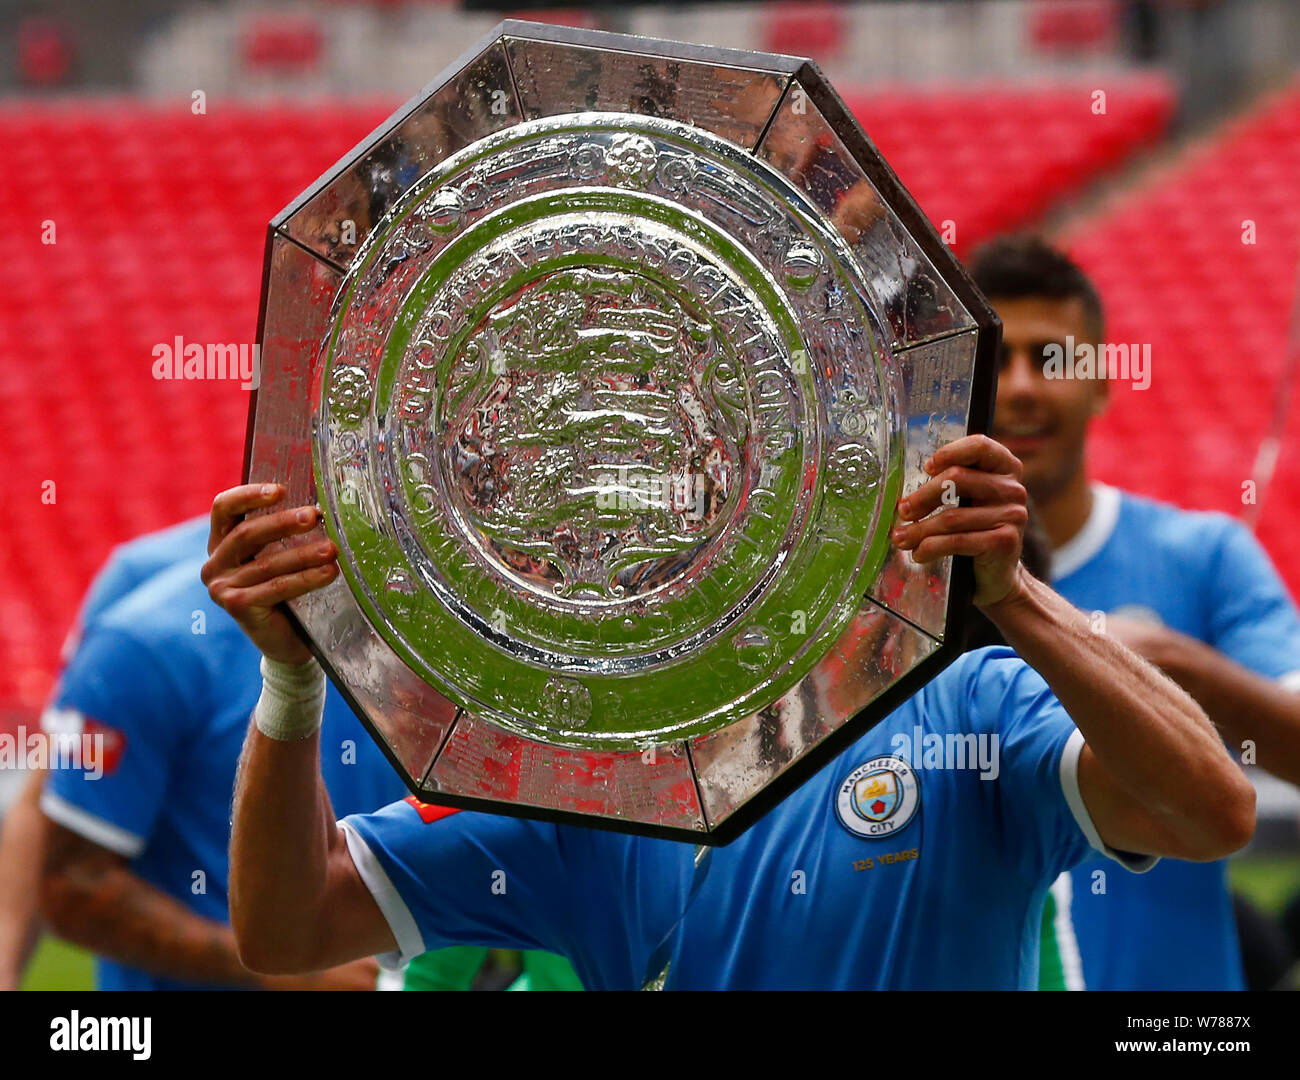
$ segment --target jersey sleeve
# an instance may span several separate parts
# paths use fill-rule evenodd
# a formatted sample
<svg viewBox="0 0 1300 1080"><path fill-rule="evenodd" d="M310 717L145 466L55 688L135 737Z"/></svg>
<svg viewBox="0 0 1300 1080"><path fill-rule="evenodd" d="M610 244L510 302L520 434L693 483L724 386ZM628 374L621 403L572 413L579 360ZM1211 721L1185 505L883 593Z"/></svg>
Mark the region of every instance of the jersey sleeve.
<svg viewBox="0 0 1300 1080"><path fill-rule="evenodd" d="M379 959L387 966L398 966L427 951L463 945L542 950L565 954L569 953L574 913L582 910L581 898L575 896L572 854L562 851L555 825L474 812L449 812L407 798L370 814L349 816L340 821L354 864L387 921L399 950Z"/></svg>
<svg viewBox="0 0 1300 1080"><path fill-rule="evenodd" d="M1080 795L1077 766L1085 740L1041 675L1008 649L985 650L985 661L972 666L967 692L972 728L998 738L995 752L998 769L996 780L978 781L995 785L989 790L1012 850L1018 851L1030 878L1054 877L1080 863L1093 848L1136 872L1148 871L1158 860L1153 857L1116 851L1103 842Z"/></svg>
<svg viewBox="0 0 1300 1080"><path fill-rule="evenodd" d="M1238 523L1229 520L1216 551L1216 558L1207 577L1211 645L1242 665L1266 677L1283 681L1287 686L1300 692L1300 614L1270 559L1253 535Z"/></svg>
<svg viewBox="0 0 1300 1080"><path fill-rule="evenodd" d="M62 645L61 659L66 665L75 654L85 628L93 625L106 610L133 590L144 577L126 556L119 547L111 555L92 581Z"/></svg>
<svg viewBox="0 0 1300 1080"><path fill-rule="evenodd" d="M54 697L42 717L42 727L50 736L50 767L40 805L49 819L129 859L143 852L167 795L173 764L188 735L190 711L176 674L168 669L165 659L121 628L93 625L61 676Z"/></svg>

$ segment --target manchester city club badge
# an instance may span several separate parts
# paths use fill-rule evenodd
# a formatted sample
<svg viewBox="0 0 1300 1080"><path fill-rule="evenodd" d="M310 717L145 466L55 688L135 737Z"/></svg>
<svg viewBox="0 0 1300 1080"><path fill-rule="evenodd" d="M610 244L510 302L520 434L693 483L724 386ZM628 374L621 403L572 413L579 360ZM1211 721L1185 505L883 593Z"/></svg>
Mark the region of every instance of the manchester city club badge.
<svg viewBox="0 0 1300 1080"><path fill-rule="evenodd" d="M836 806L838 819L853 834L869 838L882 837L899 832L910 823L919 807L919 784L914 770L899 757L889 755L873 759L854 769L841 784L837 793Z"/></svg>

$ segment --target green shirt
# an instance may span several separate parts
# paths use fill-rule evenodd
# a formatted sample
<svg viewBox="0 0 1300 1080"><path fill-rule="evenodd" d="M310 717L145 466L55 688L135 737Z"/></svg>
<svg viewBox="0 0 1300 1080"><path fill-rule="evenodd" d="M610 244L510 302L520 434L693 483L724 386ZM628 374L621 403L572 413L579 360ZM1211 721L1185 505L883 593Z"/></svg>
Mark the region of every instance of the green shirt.
<svg viewBox="0 0 1300 1080"><path fill-rule="evenodd" d="M490 951L485 947L462 946L428 952L414 959L407 968L404 984L404 990L469 990ZM571 965L562 957L543 952L526 951L521 954L524 973L508 988L512 990L569 990L578 991L584 989Z"/></svg>
<svg viewBox="0 0 1300 1080"><path fill-rule="evenodd" d="M1067 873L1055 882L1046 896L1041 924L1039 990L1085 990L1082 974L1081 961L1070 915L1070 879Z"/></svg>

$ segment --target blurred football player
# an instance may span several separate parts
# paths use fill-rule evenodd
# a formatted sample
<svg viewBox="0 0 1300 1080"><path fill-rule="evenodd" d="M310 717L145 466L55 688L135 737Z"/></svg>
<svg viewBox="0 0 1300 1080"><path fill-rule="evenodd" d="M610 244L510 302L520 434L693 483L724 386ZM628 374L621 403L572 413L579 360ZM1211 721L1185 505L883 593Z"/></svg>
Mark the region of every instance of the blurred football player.
<svg viewBox="0 0 1300 1080"><path fill-rule="evenodd" d="M83 610L79 635L42 722L53 738L98 737L100 749L91 769L47 771L39 807L50 821L40 890L45 921L57 935L97 952L97 986L114 989L172 989L201 987L374 988L376 968L364 962L287 979L260 977L239 963L227 920L229 804L242 729L257 697L257 680L242 675L250 645L231 620L211 603L197 576L205 555L206 519L198 519L122 547L98 578ZM331 796L359 808L374 808L400 795L400 782L344 703L331 697L325 729L332 752L324 766ZM203 691L180 699L177 683Z"/></svg>
<svg viewBox="0 0 1300 1080"><path fill-rule="evenodd" d="M0 990L17 989L39 935L39 888L46 851L47 823L38 807L45 780L45 770L32 769L18 800L8 809L0 833ZM103 610L183 555L192 555L203 550L208 530L208 517L203 515L116 546L92 582L63 645L62 662L74 655L82 627L95 620Z"/></svg>
<svg viewBox="0 0 1300 1080"><path fill-rule="evenodd" d="M1015 236L992 242L972 258L972 274L1003 320L1003 340L993 434L1024 462L1023 482L1036 505L1052 547L1052 586L1085 612L1106 613L1094 625L1148 659L1187 690L1237 751L1253 745L1256 763L1283 779L1300 782L1300 625L1295 606L1262 548L1243 526L1223 514L1189 512L1089 480L1085 462L1088 426L1107 406L1109 390L1102 305L1092 284L1074 263L1037 236ZM1142 877L1111 874L1102 860L1089 859L1054 886L1057 902L1071 912L1088 989L1178 989L1243 988L1243 972L1224 860L1197 863L1172 858ZM1093 377L1067 377L1082 370L1060 362L1082 344L1093 348Z"/></svg>

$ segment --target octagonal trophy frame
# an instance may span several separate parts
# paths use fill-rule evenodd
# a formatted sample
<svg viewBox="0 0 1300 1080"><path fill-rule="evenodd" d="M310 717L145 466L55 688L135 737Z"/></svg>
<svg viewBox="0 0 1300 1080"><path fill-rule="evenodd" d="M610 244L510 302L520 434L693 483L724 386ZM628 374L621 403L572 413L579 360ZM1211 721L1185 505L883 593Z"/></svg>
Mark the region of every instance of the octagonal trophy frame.
<svg viewBox="0 0 1300 1080"><path fill-rule="evenodd" d="M880 376L883 459L871 490L877 501L868 541L889 533L895 499L923 482L922 462L936 447L964 433L985 431L991 415L1000 325L994 313L818 69L809 60L507 20L467 51L278 214L269 225L259 325L260 379L250 401L244 480L287 484L289 506L319 500L326 507L325 524L287 543L318 543L328 532L347 549L348 444L333 429L338 414L374 412L370 385L337 357L384 345L367 337L376 311L394 320L415 278L383 293L384 277L372 269L414 253L425 233L402 225L404 213L438 188L444 172L482 147L508 155L503 170L570 136L603 141L606 164L634 138L660 149L689 144L714 177L732 165L784 190L831 252L831 277L843 270ZM875 545L876 558L845 586L870 585L838 605L829 643L791 661L778 697L711 729L670 728L640 739L538 729L465 706L475 692L419 674L419 649L403 652L405 627L422 626L420 581L396 566L376 583L350 565L331 585L287 605L287 615L418 802L716 845L727 844L959 656L973 580L966 558L919 567L904 553ZM525 700L555 692L571 719L574 694L588 693L582 680L558 673L521 694ZM456 198L421 218L421 229L438 214L469 220L462 181ZM368 462L376 442L345 430ZM734 186L710 197L745 205L743 190ZM758 666L779 649L759 632ZM368 564L383 576L387 555Z"/></svg>

